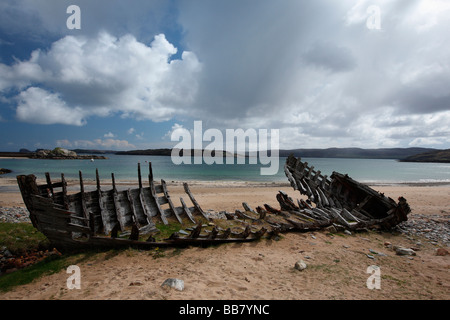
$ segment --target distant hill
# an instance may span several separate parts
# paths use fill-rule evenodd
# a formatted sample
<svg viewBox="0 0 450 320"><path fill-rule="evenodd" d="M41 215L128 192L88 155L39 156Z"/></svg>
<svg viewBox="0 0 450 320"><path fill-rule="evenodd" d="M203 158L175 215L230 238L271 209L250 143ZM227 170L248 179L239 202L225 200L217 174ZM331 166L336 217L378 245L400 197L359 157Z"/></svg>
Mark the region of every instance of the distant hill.
<svg viewBox="0 0 450 320"><path fill-rule="evenodd" d="M77 153L78 154L115 154L118 152L114 150L107 150L89 149L71 149L71 151L73 151Z"/></svg>
<svg viewBox="0 0 450 320"><path fill-rule="evenodd" d="M428 148L389 148L373 149L351 148L329 148L327 149L305 149L283 150L278 151L280 156L287 156L292 153L298 157L321 158L352 158L375 159L403 159L420 153L436 151L436 149Z"/></svg>
<svg viewBox="0 0 450 320"><path fill-rule="evenodd" d="M283 150L279 150L279 156L286 157L291 154L293 154L298 157L317 158L353 158L376 159L403 159L413 155L414 155L426 152L440 151L432 148L391 148L373 149L351 148L330 148L326 149L303 149ZM136 150L115 152L115 154L122 155L145 155L152 156L156 155L163 156L170 156L173 149L148 149L146 150ZM224 150L222 155L226 156L227 154ZM191 150L191 154L193 154L195 150Z"/></svg>
<svg viewBox="0 0 450 320"><path fill-rule="evenodd" d="M121 151L115 152L115 154L120 155L142 155L155 156L153 155L162 156L170 156L171 154L172 149L149 149L145 150L137 150L125 151Z"/></svg>
<svg viewBox="0 0 450 320"><path fill-rule="evenodd" d="M414 155L410 156L400 160L400 161L405 162L431 162L446 163L450 163L450 149L446 149L448 150L436 150L428 152L421 153Z"/></svg>
<svg viewBox="0 0 450 320"><path fill-rule="evenodd" d="M139 155L156 156L154 155L161 156L171 156L172 152L172 149L149 149L145 150L141 150L125 151L120 151L115 153L115 154L120 155ZM183 149L179 149L179 155L183 157ZM217 151L223 153L221 154L225 157L228 153L225 151ZM194 155L195 149L191 149L191 155ZM215 152L214 150L211 152L212 156L215 156ZM202 155L204 150L202 150L201 149Z"/></svg>

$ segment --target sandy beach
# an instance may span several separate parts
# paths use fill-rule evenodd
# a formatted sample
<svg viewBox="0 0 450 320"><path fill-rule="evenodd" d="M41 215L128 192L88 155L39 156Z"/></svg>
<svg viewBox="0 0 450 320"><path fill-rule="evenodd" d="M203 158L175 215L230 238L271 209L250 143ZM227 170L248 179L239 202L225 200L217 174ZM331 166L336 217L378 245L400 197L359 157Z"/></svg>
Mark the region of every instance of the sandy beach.
<svg viewBox="0 0 450 320"><path fill-rule="evenodd" d="M257 242L238 244L229 244L205 248L193 247L173 249L141 251L132 249L99 253L85 260L73 262L81 269L81 289L69 290L66 285L68 274L64 271L37 279L33 283L16 288L9 292L0 294L0 299L119 299L184 300L223 299L240 300L255 299L259 300L350 299L396 299L401 300L424 299L439 299L448 300L450 296L450 255L437 255L437 248L449 249L447 244L429 240L421 236L408 235L397 232L368 232L349 234L342 233L332 234L323 231L304 233L287 233L278 241L263 239ZM279 208L275 196L279 190L286 191L292 198L301 198L300 194L292 189L288 184L262 184L239 182L232 183L194 182L190 186L202 208L216 211L241 209L244 201L253 207L266 203ZM401 196L406 198L412 209L409 219L428 219L449 225L450 212L450 185L380 185L373 188L395 199ZM20 195L15 189L15 179L0 178L0 207L24 206ZM380 290L367 288L368 266L377 265L381 272ZM168 278L178 278L184 281L186 288L182 291L162 288L161 284ZM179 196L185 197L181 183L168 182L169 190L177 206ZM416 249L416 256L399 256L391 249L395 245ZM308 267L301 272L294 268L295 262L302 259Z"/></svg>

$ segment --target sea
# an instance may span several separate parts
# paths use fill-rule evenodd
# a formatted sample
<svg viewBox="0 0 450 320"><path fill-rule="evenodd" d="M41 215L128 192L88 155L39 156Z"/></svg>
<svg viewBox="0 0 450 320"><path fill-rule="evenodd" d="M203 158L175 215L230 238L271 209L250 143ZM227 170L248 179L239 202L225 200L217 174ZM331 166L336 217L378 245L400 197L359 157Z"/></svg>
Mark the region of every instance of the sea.
<svg viewBox="0 0 450 320"><path fill-rule="evenodd" d="M45 173L49 172L51 177L59 180L62 172L66 179L78 179L80 170L84 179L95 179L95 173L97 168L101 179L110 179L113 172L116 180L137 181L138 173L138 163L140 164L142 178L145 182L149 172L149 164L151 163L154 178L168 181L239 181L276 183L288 181L283 171L286 158L280 157L278 163L279 169L276 175L261 175L261 168L267 168L271 164L250 164L247 158L245 164L237 164L235 160L233 164L183 164L177 165L173 163L170 156L144 156L107 154L105 160L59 160L19 158L15 159L0 159L0 168L12 169L12 173L1 175L2 178L10 178L23 174L34 174L40 179L45 179ZM450 163L424 163L402 162L390 159L360 159L326 158L302 158L317 171L320 170L322 174L330 176L334 171L348 175L355 180L369 184L384 184L417 183L431 184L435 183L450 184Z"/></svg>

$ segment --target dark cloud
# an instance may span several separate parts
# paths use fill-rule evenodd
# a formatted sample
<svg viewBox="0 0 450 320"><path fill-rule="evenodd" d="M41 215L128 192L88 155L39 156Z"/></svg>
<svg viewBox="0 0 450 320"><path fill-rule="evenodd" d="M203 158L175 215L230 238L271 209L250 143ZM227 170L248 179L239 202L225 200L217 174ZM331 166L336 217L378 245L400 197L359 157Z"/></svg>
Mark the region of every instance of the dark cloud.
<svg viewBox="0 0 450 320"><path fill-rule="evenodd" d="M343 72L350 71L355 68L357 64L355 58L352 54L350 49L343 47L337 45L333 43L323 43L319 42L314 44L309 48L303 56L308 64L310 63L318 67L321 67L329 70L332 72Z"/></svg>

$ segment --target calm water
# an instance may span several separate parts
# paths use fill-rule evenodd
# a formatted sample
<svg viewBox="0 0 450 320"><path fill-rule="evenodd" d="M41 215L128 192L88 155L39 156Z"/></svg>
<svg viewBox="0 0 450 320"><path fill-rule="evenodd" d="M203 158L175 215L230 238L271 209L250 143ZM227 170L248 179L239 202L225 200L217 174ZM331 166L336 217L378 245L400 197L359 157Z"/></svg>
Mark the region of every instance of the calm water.
<svg viewBox="0 0 450 320"><path fill-rule="evenodd" d="M167 181L173 180L180 181L198 180L211 181L246 181L287 182L283 169L285 158L280 157L278 174L271 176L260 176L260 169L261 165L239 164L227 165L184 165L174 165L168 156L130 156L108 155L108 160L96 160L92 162L88 160L45 160L23 159L0 159L0 167L13 170L12 174L2 175L6 177L14 177L19 174L34 174L39 178L45 178L45 172L49 172L56 179L60 177L60 173L64 173L66 178L78 178L78 171L82 170L84 179L95 179L95 169L98 168L101 179L110 179L112 171L114 172L116 180L137 180L137 163L140 162L143 179L147 179L148 171L148 163L151 162L155 179L163 178ZM362 182L388 183L411 182L450 182L450 164L420 163L414 163L398 162L394 160L309 158L302 158L324 174L330 175L334 171L347 174L351 177Z"/></svg>

